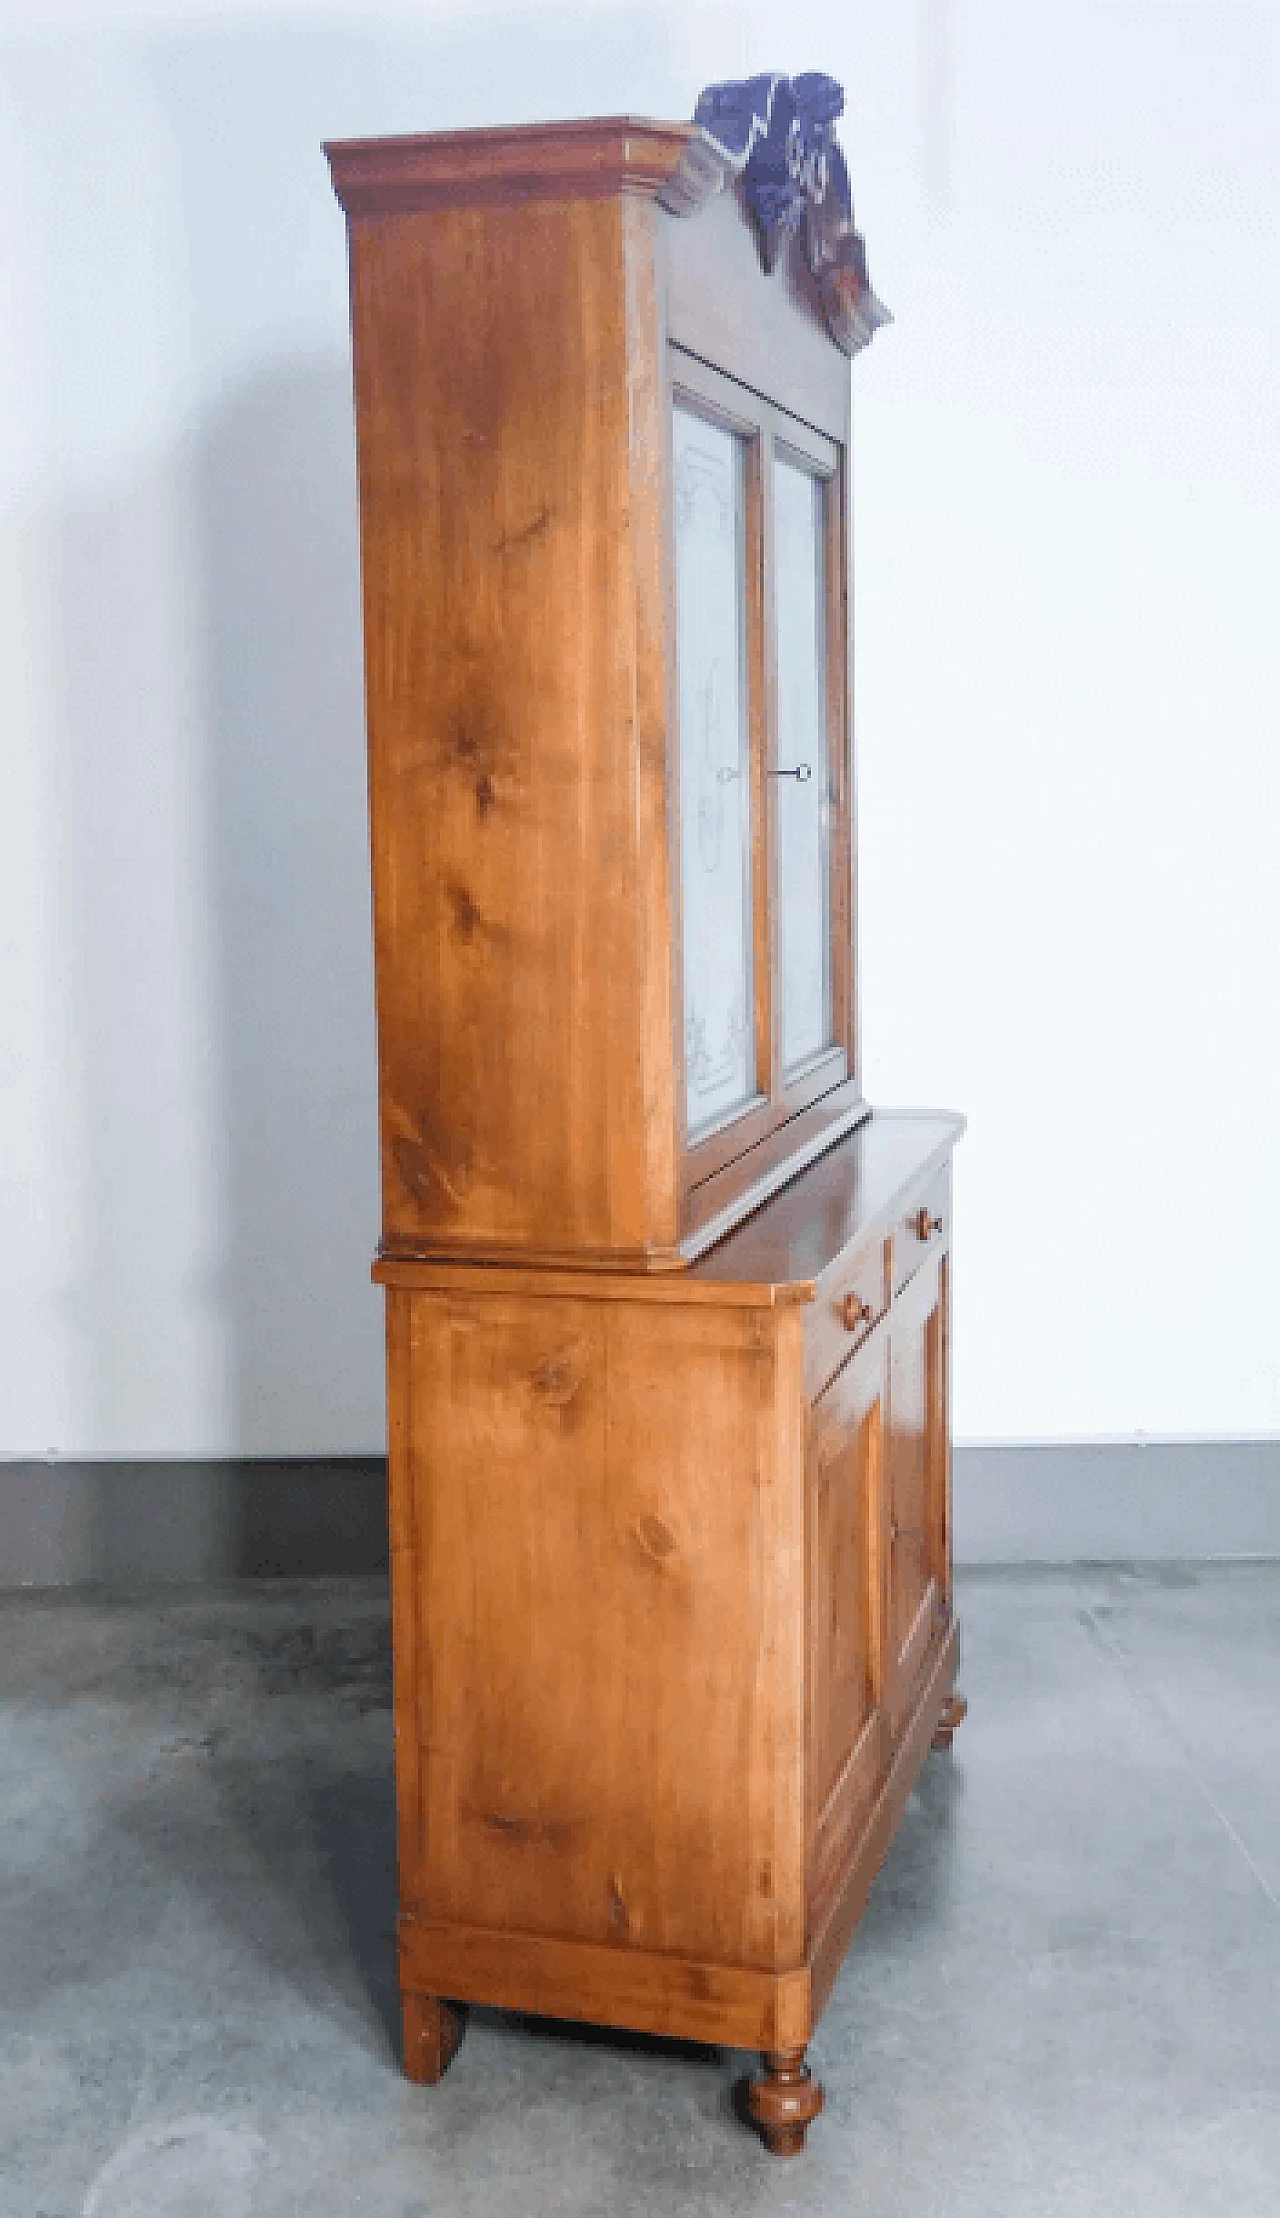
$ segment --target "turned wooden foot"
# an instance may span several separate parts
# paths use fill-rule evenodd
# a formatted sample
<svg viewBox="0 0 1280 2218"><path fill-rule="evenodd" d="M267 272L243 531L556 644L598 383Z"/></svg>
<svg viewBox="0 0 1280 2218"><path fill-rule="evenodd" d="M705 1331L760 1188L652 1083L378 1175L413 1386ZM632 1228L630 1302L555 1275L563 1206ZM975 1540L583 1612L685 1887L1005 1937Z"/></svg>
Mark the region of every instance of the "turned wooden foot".
<svg viewBox="0 0 1280 2218"><path fill-rule="evenodd" d="M950 1747L954 1732L967 1715L968 1703L962 1696L953 1693L947 1700L940 1714L930 1745L935 1750L944 1750Z"/></svg>
<svg viewBox="0 0 1280 2218"><path fill-rule="evenodd" d="M749 2083L744 2101L748 2115L759 2129L770 2152L781 2157L799 2154L803 2149L808 2127L823 2109L824 2093L820 2082L811 2077L803 2048L763 2053L764 2076Z"/></svg>
<svg viewBox="0 0 1280 2218"><path fill-rule="evenodd" d="M465 2029L465 2012L439 1998L412 1992L402 1994L402 2011L404 2042L403 2063L406 2076L416 2084L435 2085L442 2079L461 2043Z"/></svg>

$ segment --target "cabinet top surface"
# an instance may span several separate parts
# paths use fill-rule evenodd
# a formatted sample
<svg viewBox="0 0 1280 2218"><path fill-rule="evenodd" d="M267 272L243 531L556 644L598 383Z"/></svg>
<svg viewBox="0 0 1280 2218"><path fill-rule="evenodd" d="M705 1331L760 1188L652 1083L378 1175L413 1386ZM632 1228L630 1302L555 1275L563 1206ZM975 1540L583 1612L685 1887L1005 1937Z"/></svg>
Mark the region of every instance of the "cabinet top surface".
<svg viewBox="0 0 1280 2218"><path fill-rule="evenodd" d="M948 1157L965 1128L964 1118L945 1112L875 1112L691 1267L688 1277L698 1282L768 1285L804 1297L838 1257L892 1212L900 1196L923 1179Z"/></svg>

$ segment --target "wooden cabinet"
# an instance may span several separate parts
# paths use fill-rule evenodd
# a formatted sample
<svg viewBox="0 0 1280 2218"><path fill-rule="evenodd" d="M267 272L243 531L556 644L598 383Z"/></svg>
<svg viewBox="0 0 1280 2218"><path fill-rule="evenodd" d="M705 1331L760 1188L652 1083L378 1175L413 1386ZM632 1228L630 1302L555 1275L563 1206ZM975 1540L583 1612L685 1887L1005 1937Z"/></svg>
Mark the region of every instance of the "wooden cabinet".
<svg viewBox="0 0 1280 2218"><path fill-rule="evenodd" d="M850 381L821 287L790 252L766 271L730 156L697 127L621 121L335 145L329 155L350 228L380 1048L385 1253L651 1269L679 1267L865 1112L857 1066L847 590Z"/></svg>
<svg viewBox="0 0 1280 2218"><path fill-rule="evenodd" d="M849 611L850 357L883 321L853 219L827 78L710 88L692 125L610 121L335 145L328 152L349 223L366 658L384 1212L375 1276L386 1288L405 2069L431 2081L451 2062L467 2000L763 2049L748 2106L772 2148L795 2151L822 2100L803 2051L925 1752L958 1718L949 1567L947 1317L953 1117L873 1114L862 1097L858 1037Z"/></svg>
<svg viewBox="0 0 1280 2218"><path fill-rule="evenodd" d="M945 1540L946 1344L945 1243L868 1325L845 1310L850 1285L884 1283L896 1223L955 1143L957 1119L874 1116L686 1273L671 1278L392 1260L377 1266L387 1290L402 1961L411 2061L438 2057L451 2006L464 1999L765 2050L773 2062L751 2097L764 2128L784 2145L821 2096L798 2062L932 1736L946 1724L957 1658ZM829 1371L831 1318L847 1344Z"/></svg>

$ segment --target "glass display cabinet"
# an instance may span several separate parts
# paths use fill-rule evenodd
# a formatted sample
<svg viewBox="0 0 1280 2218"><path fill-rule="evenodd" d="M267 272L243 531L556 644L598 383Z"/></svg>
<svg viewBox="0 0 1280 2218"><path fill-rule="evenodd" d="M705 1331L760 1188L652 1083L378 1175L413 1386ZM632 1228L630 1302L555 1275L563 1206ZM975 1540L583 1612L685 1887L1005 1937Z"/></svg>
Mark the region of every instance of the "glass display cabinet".
<svg viewBox="0 0 1280 2218"><path fill-rule="evenodd" d="M775 242L770 272L727 156L688 128L625 121L333 147L335 182L350 217L379 987L385 1254L680 1269L865 1112L857 1067L848 601L849 374L831 315L855 344L884 314L853 268L853 227L809 225L823 281L793 267L794 237Z"/></svg>
<svg viewBox="0 0 1280 2218"><path fill-rule="evenodd" d="M817 75L709 87L689 124L616 119L336 144L327 149L349 230L365 635L384 1214L375 1275L386 1289L405 2065L416 2079L441 2076L472 2000L763 2050L747 2109L774 2150L796 2151L822 2099L803 2052L921 1761L959 1722L951 1593L948 1400L951 1116L872 1113L859 1072L849 608L850 359L884 321L853 218L833 80Z"/></svg>

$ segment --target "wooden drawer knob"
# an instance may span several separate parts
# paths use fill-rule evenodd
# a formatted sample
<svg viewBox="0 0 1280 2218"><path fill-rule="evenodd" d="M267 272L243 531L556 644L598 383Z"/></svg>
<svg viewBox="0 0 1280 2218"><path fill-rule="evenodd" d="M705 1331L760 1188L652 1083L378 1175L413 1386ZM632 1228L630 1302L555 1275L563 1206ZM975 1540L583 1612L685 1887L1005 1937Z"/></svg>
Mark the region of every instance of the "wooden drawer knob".
<svg viewBox="0 0 1280 2218"><path fill-rule="evenodd" d="M927 1207L921 1207L910 1221L912 1230L921 1242L926 1242L935 1234L940 1234L943 1229L943 1219L939 1216L933 1216Z"/></svg>
<svg viewBox="0 0 1280 2218"><path fill-rule="evenodd" d="M840 1311L842 1322L847 1330L854 1331L864 1324L869 1323L875 1314L873 1307L854 1292L844 1296Z"/></svg>

